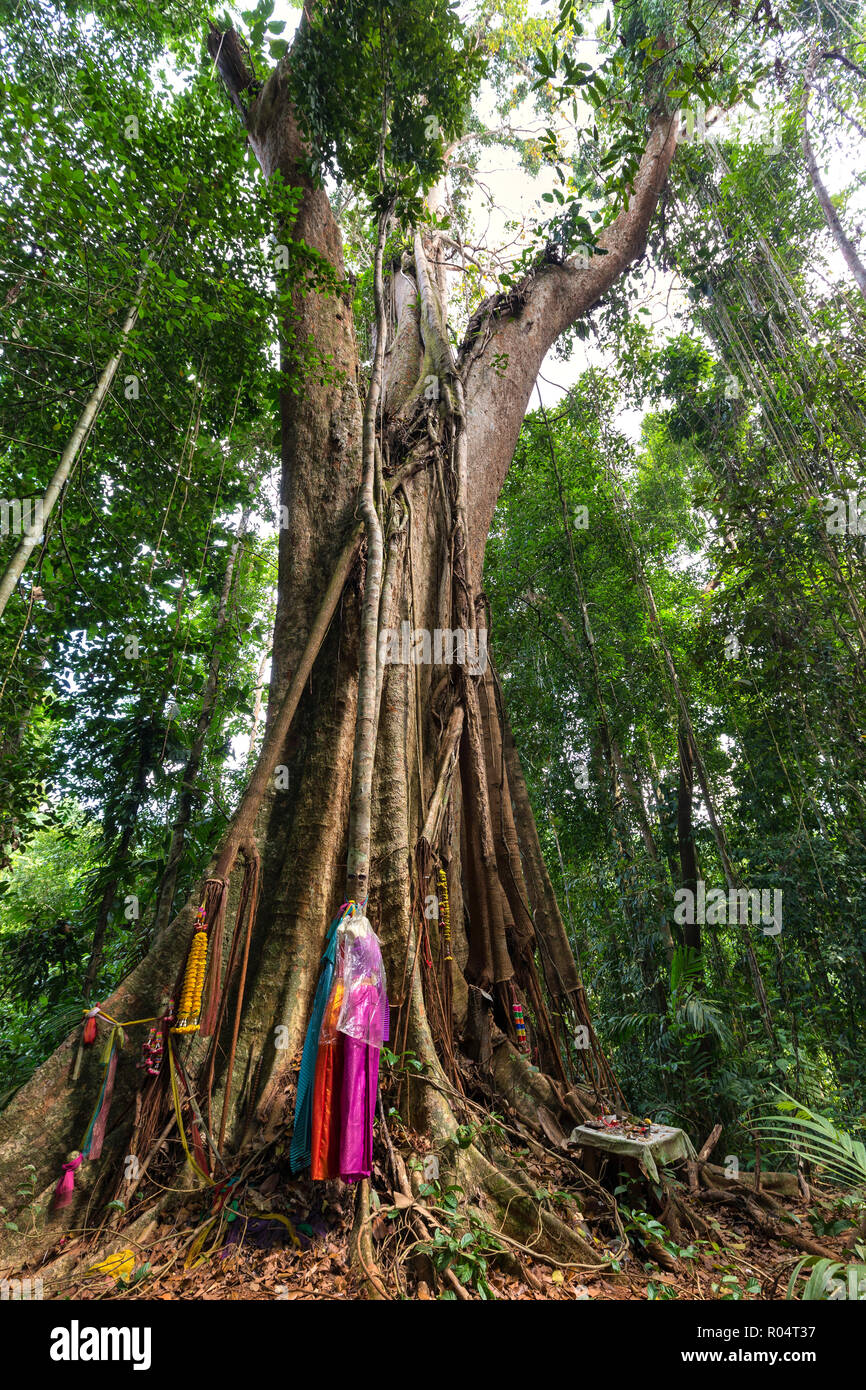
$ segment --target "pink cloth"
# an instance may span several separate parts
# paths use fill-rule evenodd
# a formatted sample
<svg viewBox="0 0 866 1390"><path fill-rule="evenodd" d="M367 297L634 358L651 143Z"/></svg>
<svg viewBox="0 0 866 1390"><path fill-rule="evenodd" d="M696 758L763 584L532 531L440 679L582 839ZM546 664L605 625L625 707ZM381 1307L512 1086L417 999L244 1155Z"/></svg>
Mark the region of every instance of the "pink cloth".
<svg viewBox="0 0 866 1390"><path fill-rule="evenodd" d="M83 1157L80 1153L64 1163L62 1175L55 1190L54 1199L55 1210L70 1205L74 1189L74 1174L83 1161Z"/></svg>
<svg viewBox="0 0 866 1390"><path fill-rule="evenodd" d="M379 1054L388 1030L388 1005L385 989L385 975L378 941L367 918L362 918L338 936L334 980L321 1025L314 1083L312 1126L312 1178L320 1179L338 1175L348 1183L369 1176L372 1170L372 1139L378 1089Z"/></svg>
<svg viewBox="0 0 866 1390"><path fill-rule="evenodd" d="M365 929L355 937L349 937L343 944L342 974L345 990L337 1026L343 1041L343 1067L340 1103L340 1175L345 1182L353 1182L370 1175L372 1168L372 1139L377 1097L380 1049L387 1031L388 1012L384 972L378 940L368 922Z"/></svg>
<svg viewBox="0 0 866 1390"><path fill-rule="evenodd" d="M372 1136L377 1096L380 1049L349 1036L343 1036L343 1069L341 1095L340 1173L344 1182L353 1182L370 1175L372 1168Z"/></svg>

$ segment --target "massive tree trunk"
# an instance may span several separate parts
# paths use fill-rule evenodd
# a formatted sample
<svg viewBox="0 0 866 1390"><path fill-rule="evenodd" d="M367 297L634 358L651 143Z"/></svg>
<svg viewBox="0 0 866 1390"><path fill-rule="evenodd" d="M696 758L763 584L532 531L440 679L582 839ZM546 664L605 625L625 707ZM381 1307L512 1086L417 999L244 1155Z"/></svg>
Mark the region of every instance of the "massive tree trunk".
<svg viewBox="0 0 866 1390"><path fill-rule="evenodd" d="M435 656L428 663L396 662L382 667L372 802L368 914L380 936L392 1009L392 1047L412 1049L428 1066L407 1100L413 1122L441 1145L455 1132L455 1053L478 1057L507 1104L532 1124L539 1109L582 1117L616 1095L616 1083L594 1037L582 988L544 863L520 766L494 680ZM213 1104L217 1114L235 1053L223 1151L236 1153L250 1128L291 1126L287 1083L302 1042L326 928L342 900L345 882L365 570L363 554L342 586L356 548L363 405L351 304L338 294L295 292L283 353L309 350L332 365L282 397L282 529L268 725L252 786L267 789L244 802L240 819L206 876L222 876L239 846L248 864L260 856L261 876L236 1044L232 1048L233 982L212 1056ZM591 307L645 247L647 229L675 147L674 122L653 128L628 208L602 237L608 252L583 269L571 264L541 266L513 291L483 304L455 360L447 342L444 305L420 234L406 251L395 283L378 441L383 475L378 500L387 547L379 629L477 630L486 624L479 586L487 533L542 359L558 335ZM11 1210L21 1163L35 1163L45 1216L50 1181L86 1126L96 1078L96 1061L87 1063L75 1088L68 1081L78 1036L71 1036L0 1115L0 1185ZM304 194L294 222L279 237L302 239L343 275L342 240L324 190L309 181L283 60L246 113L246 134L266 178L278 173ZM149 955L104 1006L115 1019L149 1017L171 993L188 947L198 894L157 938ZM461 1158L466 1191L485 1188L500 1208L535 1216L537 1204L475 1149ZM103 1170L128 1151L137 1075L129 1058L122 1058ZM336 605L321 605L336 571L338 604L284 741L269 738L310 655L310 632ZM449 961L433 922L423 940L425 899L436 890L436 863L448 873L454 961ZM111 1195L109 1178L93 1193L96 1164L84 1165L73 1213L91 1196L95 1210ZM510 1004L522 1003L538 1071L519 1047ZM204 1085L207 1041L197 1036L189 1045L187 1067ZM226 923L233 923L242 884L232 873ZM581 1023L584 1043L571 1056L562 1032ZM595 1252L572 1231L572 1246L592 1261ZM61 1218L51 1218L44 1239L50 1240Z"/></svg>

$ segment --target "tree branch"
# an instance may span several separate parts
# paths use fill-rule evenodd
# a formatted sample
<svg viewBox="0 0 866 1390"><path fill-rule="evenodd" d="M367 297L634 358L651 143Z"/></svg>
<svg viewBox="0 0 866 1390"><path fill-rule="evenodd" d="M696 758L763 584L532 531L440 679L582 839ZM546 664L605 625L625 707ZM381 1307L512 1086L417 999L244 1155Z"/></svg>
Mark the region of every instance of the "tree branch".
<svg viewBox="0 0 866 1390"><path fill-rule="evenodd" d="M677 146L678 116L658 120L651 132L626 207L598 240L606 254L595 255L584 269L575 257L561 265L546 265L532 272L513 292L488 301L473 321L472 332L461 349L460 359L465 375L469 428L473 508L470 550L475 574L479 574L486 538L495 503L512 458L522 420L543 359L559 336L594 306L646 248L648 230Z"/></svg>

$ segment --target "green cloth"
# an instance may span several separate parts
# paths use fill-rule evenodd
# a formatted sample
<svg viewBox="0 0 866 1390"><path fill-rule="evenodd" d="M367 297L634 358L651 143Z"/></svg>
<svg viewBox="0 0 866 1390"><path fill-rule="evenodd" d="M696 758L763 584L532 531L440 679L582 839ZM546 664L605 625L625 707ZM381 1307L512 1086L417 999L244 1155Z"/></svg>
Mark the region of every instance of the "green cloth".
<svg viewBox="0 0 866 1390"><path fill-rule="evenodd" d="M696 1152L687 1134L679 1128L653 1124L645 1136L628 1136L615 1129L598 1129L585 1125L578 1126L571 1132L570 1145L594 1148L604 1154L613 1154L636 1159L642 1171L654 1182L660 1181L657 1163L668 1164L697 1157Z"/></svg>

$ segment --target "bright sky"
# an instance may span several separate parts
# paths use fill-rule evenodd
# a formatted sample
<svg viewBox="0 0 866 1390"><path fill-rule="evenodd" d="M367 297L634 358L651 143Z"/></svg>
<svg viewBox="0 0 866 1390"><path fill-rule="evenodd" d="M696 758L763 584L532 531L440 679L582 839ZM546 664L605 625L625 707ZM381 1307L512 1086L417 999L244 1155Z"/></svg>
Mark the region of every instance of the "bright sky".
<svg viewBox="0 0 866 1390"><path fill-rule="evenodd" d="M494 248L509 246L515 239L514 222L525 227L548 208L540 197L554 186L553 172L544 168L536 179L521 168L515 151L495 148L482 152L479 183L470 202L474 226L473 241ZM538 384L545 406L555 405L588 365L604 365L603 358L591 341L577 343L569 361L558 360L552 351L544 362ZM664 332L678 332L687 303L673 274L658 271L646 302L652 321ZM849 183L856 153L849 140L841 148L831 152L823 174L832 194ZM721 133L734 127L754 132L756 123L771 140L774 136L772 123L765 113L756 113L743 106L714 124L710 112L710 133ZM598 56L594 30L607 12L607 4L597 5L587 26L587 38L580 43L579 61L594 62ZM510 116L510 125L524 134L542 130L546 122L535 117L530 98ZM276 0L274 17L287 25L283 37L289 38L298 24L300 10L286 0ZM499 125L490 90L482 91L478 113L489 126ZM626 433L637 440L641 414L630 410L622 413L619 423ZM549 13L553 0L530 0L530 11L536 14ZM832 274L842 276L847 272L839 254L832 255L830 263ZM696 139L705 138L699 112L689 119ZM451 277L453 289L458 289L459 274ZM519 242L514 247L515 257L521 249ZM531 408L538 404L535 394Z"/></svg>

